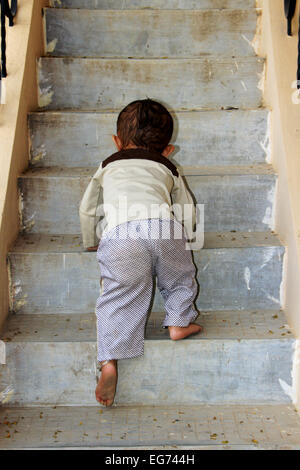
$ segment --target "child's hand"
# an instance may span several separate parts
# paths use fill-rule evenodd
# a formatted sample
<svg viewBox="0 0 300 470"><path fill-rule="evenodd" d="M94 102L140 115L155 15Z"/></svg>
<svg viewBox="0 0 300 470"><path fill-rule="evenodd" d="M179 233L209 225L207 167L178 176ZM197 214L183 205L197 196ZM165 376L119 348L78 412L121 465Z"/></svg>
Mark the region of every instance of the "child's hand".
<svg viewBox="0 0 300 470"><path fill-rule="evenodd" d="M93 247L88 247L86 250L90 252L94 252L98 250L98 245Z"/></svg>

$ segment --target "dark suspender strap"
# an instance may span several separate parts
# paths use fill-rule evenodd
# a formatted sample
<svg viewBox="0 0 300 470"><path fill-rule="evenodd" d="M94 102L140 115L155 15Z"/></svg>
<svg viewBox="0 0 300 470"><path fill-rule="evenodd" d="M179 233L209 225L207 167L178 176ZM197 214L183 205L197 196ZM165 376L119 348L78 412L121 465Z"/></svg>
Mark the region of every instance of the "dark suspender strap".
<svg viewBox="0 0 300 470"><path fill-rule="evenodd" d="M157 152L151 151L145 149L137 148L135 149L128 149L117 152L105 159L102 163L102 168L104 168L109 164L116 161L130 159L138 159L149 160L157 162L162 164L170 170L174 176L179 176L176 166L167 158L163 156Z"/></svg>

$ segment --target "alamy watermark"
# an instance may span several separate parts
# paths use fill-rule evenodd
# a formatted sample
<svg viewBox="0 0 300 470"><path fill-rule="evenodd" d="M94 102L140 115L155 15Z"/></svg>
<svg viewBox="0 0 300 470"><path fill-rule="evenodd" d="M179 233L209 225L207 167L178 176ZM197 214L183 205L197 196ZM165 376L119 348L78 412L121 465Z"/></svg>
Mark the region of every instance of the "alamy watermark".
<svg viewBox="0 0 300 470"><path fill-rule="evenodd" d="M100 240L108 225L115 228L115 230L110 231L110 238L121 239L131 239L146 238L155 240L159 238L164 239L186 239L186 249L197 250L203 249L204 241L204 204L186 204L182 205L178 204L151 204L150 206L142 203L137 203L129 204L126 196L120 196L117 204L103 204L97 207L97 215L100 219L96 228L96 235ZM145 220L149 220L149 228L146 233L139 231L137 224L127 224L126 221L134 221ZM172 218L176 221L173 225L163 224L160 232L158 232L157 225L154 221L158 219L167 220Z"/></svg>

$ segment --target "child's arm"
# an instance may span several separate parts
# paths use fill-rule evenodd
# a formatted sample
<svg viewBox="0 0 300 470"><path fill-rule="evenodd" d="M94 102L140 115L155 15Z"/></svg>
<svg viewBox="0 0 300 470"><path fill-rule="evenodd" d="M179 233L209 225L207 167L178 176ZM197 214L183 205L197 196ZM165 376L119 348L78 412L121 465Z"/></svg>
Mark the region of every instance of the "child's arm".
<svg viewBox="0 0 300 470"><path fill-rule="evenodd" d="M174 177L174 186L172 190L171 195L173 206L172 206L174 214L177 220L183 223L186 233L188 239L192 240L194 236L194 229L196 222L196 210L194 201L191 194L188 189L181 175L177 176L179 177Z"/></svg>
<svg viewBox="0 0 300 470"><path fill-rule="evenodd" d="M81 229L83 241L83 246L89 250L87 251L96 251L96 247L98 240L96 236L96 224L99 217L97 214L97 208L100 202L101 186L102 163L90 182L87 188L81 201L79 210Z"/></svg>

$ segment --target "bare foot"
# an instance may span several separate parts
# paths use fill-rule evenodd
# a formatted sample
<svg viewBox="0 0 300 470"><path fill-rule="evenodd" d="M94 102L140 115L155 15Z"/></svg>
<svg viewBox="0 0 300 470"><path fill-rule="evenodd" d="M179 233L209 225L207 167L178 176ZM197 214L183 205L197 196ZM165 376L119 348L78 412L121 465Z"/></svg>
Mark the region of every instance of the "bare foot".
<svg viewBox="0 0 300 470"><path fill-rule="evenodd" d="M100 377L95 391L96 399L98 402L107 407L111 406L113 404L115 395L118 375L117 372L117 360L112 360L105 364L102 369Z"/></svg>
<svg viewBox="0 0 300 470"><path fill-rule="evenodd" d="M202 327L199 325L192 323L186 327L170 326L168 327L170 336L171 339L176 341L187 337L191 335L196 334L202 331Z"/></svg>

